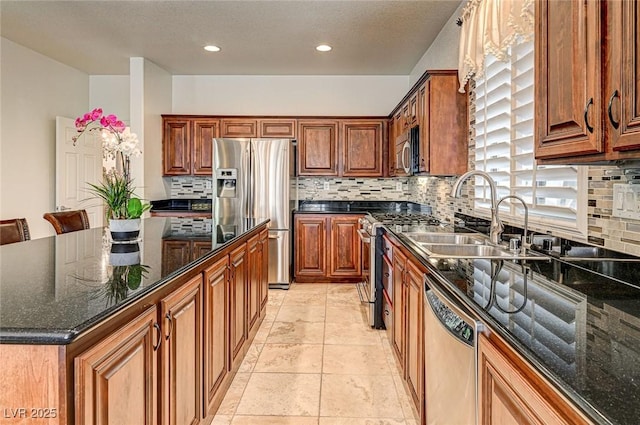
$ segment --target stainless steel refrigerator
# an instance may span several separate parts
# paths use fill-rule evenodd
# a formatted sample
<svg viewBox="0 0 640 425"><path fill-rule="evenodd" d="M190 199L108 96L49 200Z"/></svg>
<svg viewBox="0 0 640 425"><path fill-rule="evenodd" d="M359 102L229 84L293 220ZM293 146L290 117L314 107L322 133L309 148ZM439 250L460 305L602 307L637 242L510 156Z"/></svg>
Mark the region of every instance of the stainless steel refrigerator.
<svg viewBox="0 0 640 425"><path fill-rule="evenodd" d="M269 218L269 287L288 288L290 282L291 222L291 212L296 202L296 196L291 196L291 186L294 175L295 148L292 139L239 139L215 138L213 151L214 179L213 217L218 233L232 237L234 224L246 218L252 219Z"/></svg>

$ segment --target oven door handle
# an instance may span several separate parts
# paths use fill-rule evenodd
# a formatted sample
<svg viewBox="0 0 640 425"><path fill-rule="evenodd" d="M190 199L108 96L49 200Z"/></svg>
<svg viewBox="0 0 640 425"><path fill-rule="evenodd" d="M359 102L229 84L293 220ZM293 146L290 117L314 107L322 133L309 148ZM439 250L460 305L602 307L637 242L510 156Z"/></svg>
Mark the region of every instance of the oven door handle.
<svg viewBox="0 0 640 425"><path fill-rule="evenodd" d="M361 241L364 243L369 244L371 241L371 239L368 233L363 229L358 229L357 232Z"/></svg>

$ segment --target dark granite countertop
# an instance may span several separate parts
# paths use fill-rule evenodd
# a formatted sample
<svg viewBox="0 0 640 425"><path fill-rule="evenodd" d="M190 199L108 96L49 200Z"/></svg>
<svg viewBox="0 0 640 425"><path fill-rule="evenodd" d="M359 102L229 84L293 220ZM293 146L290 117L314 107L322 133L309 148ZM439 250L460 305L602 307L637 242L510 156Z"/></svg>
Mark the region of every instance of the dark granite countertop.
<svg viewBox="0 0 640 425"><path fill-rule="evenodd" d="M417 203L402 201L337 201L316 200L312 201L300 201L298 206L293 213L359 213L382 212L414 212L431 213L431 208Z"/></svg>
<svg viewBox="0 0 640 425"><path fill-rule="evenodd" d="M632 260L599 260L587 261L547 257L545 261L518 262L480 259L429 259L419 247L399 232L384 229L394 234L425 265L444 279L438 282L441 287L461 301L495 332L507 341L571 400L598 424L636 424L640 415L640 287L640 263ZM421 231L451 231L453 227L444 228L435 226Z"/></svg>
<svg viewBox="0 0 640 425"><path fill-rule="evenodd" d="M142 221L141 237L137 244L112 244L105 228L92 229L18 243L0 246L0 343L68 344L83 332L175 278L236 241L248 232L268 221L264 219L244 219L230 220L221 226L209 219L151 218ZM211 250L192 250L200 256L184 267L162 259L162 247L164 239L175 239L211 242ZM125 262L144 265L123 266ZM135 273L141 273L141 278L136 279ZM123 250L132 252L118 253Z"/></svg>

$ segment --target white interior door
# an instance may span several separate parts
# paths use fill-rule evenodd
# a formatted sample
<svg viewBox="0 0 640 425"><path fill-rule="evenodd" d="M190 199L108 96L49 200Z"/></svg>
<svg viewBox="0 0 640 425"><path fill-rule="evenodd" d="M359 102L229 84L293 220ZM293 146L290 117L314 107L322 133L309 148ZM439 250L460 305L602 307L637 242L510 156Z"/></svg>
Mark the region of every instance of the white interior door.
<svg viewBox="0 0 640 425"><path fill-rule="evenodd" d="M56 117L56 211L86 209L91 227L102 227L104 219L104 208L102 200L95 198L88 190L88 183L98 184L102 178L102 145L100 135L95 132L88 132L79 138L74 147L72 138L77 134L74 120L64 117Z"/></svg>

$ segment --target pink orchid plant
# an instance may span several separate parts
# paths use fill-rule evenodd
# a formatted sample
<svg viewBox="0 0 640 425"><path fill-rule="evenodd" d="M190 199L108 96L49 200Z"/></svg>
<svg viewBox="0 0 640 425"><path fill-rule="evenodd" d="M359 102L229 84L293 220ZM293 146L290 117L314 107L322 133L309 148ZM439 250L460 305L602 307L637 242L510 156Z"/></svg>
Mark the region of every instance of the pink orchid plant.
<svg viewBox="0 0 640 425"><path fill-rule="evenodd" d="M75 126L78 133L73 139L74 146L81 134L92 131L101 131L103 154L115 160L118 164L120 171L111 171L104 176L104 181L97 185L89 184L90 190L98 197L105 201L108 217L112 219L124 219L139 218L142 213L150 208L150 205L142 203L139 198L133 196L133 188L130 176L130 158L141 156L141 151L138 147L139 142L135 133L131 133L129 128L113 114L104 115L102 108L97 108L75 119Z"/></svg>

